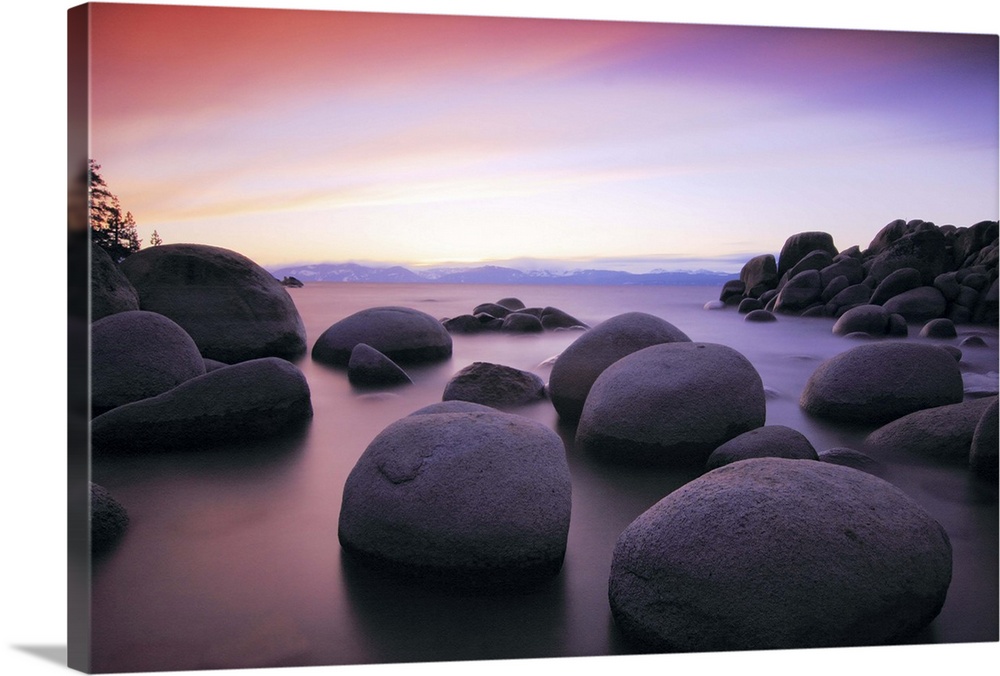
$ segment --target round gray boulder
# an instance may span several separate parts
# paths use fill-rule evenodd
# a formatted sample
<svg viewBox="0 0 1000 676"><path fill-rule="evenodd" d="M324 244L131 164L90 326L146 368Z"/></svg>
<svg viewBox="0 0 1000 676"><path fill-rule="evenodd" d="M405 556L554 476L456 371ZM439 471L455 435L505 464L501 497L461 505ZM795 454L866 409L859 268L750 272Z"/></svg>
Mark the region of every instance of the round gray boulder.
<svg viewBox="0 0 1000 676"><path fill-rule="evenodd" d="M922 286L899 294L886 301L883 306L889 312L903 316L907 321L916 322L924 322L943 316L947 309L947 302L939 290L931 286Z"/></svg>
<svg viewBox="0 0 1000 676"><path fill-rule="evenodd" d="M777 275L779 279L807 255L817 250L826 252L832 257L838 254L831 235L820 231L798 233L787 238L781 249L777 263Z"/></svg>
<svg viewBox="0 0 1000 676"><path fill-rule="evenodd" d="M636 351L656 344L676 342L691 342L686 334L667 321L649 314L638 312L630 312L615 316L601 323L580 336L560 354L553 365L549 380L549 395L561 419L572 422L578 420L591 386L603 370L621 358Z"/></svg>
<svg viewBox="0 0 1000 676"><path fill-rule="evenodd" d="M743 433L763 425L765 418L765 394L759 374L745 357L731 348L718 344L679 342L655 345L633 353L612 364L598 377L590 391L578 424L576 440L580 447L604 459L619 462L666 465L701 465L718 446Z"/></svg>
<svg viewBox="0 0 1000 676"><path fill-rule="evenodd" d="M811 415L841 422L884 423L918 410L960 402L963 398L963 383L959 366L947 352L933 345L898 342L879 342L855 346L823 362L810 376L800 398L800 406Z"/></svg>
<svg viewBox="0 0 1000 676"><path fill-rule="evenodd" d="M500 327L500 331L518 333L537 333L545 330L540 319L534 315L524 311L515 311L505 316Z"/></svg>
<svg viewBox="0 0 1000 676"><path fill-rule="evenodd" d="M292 359L302 356L306 349L304 324L289 294L277 279L248 258L228 249L196 244L167 244L144 249L127 257L121 264L121 270L139 293L140 308L167 316L181 326L194 340L204 357L230 363L271 356Z"/></svg>
<svg viewBox="0 0 1000 676"><path fill-rule="evenodd" d="M708 473L674 491L636 519L619 537L614 551L609 581L609 600L615 622L628 639L643 649L670 652L787 649L888 644L906 639L930 623L944 604L952 574L952 548L946 532L922 507L892 485L865 472L825 463L762 457L732 464Z"/></svg>
<svg viewBox="0 0 1000 676"><path fill-rule="evenodd" d="M397 363L416 363L437 361L449 358L452 353L452 337L437 319L421 311L405 307L381 306L362 310L338 321L321 334L313 346L311 355L315 361L336 366L346 366L356 345L363 342Z"/></svg>
<svg viewBox="0 0 1000 676"><path fill-rule="evenodd" d="M820 461L852 468L882 477L887 473L884 465L870 456L860 451L844 447L836 447L816 453Z"/></svg>
<svg viewBox="0 0 1000 676"><path fill-rule="evenodd" d="M832 330L833 334L844 336L857 332L862 332L874 336L885 336L888 331L890 313L881 305L866 304L855 307L844 312L834 324Z"/></svg>
<svg viewBox="0 0 1000 676"><path fill-rule="evenodd" d="M938 318L927 322L921 329L920 334L921 337L948 339L957 337L957 332L954 324L952 320L945 318Z"/></svg>
<svg viewBox="0 0 1000 676"><path fill-rule="evenodd" d="M348 379L353 385L374 387L403 385L412 383L410 377L394 362L385 355L364 343L360 343L352 350L348 365Z"/></svg>
<svg viewBox="0 0 1000 676"><path fill-rule="evenodd" d="M508 366L482 362L476 362L462 369L451 378L447 384L442 397L443 401L457 400L476 403L496 408L509 408L532 404L545 398L545 385L541 378L535 374Z"/></svg>
<svg viewBox="0 0 1000 676"><path fill-rule="evenodd" d="M99 414L121 405L158 395L188 380L206 372L206 364L193 339L175 322L157 313L138 310L132 310L109 315L94 322L91 328L91 374L92 412Z"/></svg>
<svg viewBox="0 0 1000 676"><path fill-rule="evenodd" d="M105 487L90 482L90 527L91 551L94 555L106 552L122 537L129 524L129 518L126 510L111 494Z"/></svg>
<svg viewBox="0 0 1000 676"><path fill-rule="evenodd" d="M563 442L555 432L529 418L495 411L412 415L392 423L371 442L351 472L345 484L339 524L339 541L346 552L369 565L450 586L490 589L520 588L534 585L555 576L562 566L570 521L571 489Z"/></svg>
<svg viewBox="0 0 1000 676"><path fill-rule="evenodd" d="M410 415L426 415L440 413L478 412L485 413L493 413L498 411L492 407L471 402L456 400L438 402L425 406L409 414Z"/></svg>
<svg viewBox="0 0 1000 676"><path fill-rule="evenodd" d="M975 431L986 410L997 402L997 397L964 400L959 403L920 410L897 419L871 432L865 440L865 447L873 454L891 453L896 457L906 457L963 463L968 462Z"/></svg>
<svg viewBox="0 0 1000 676"><path fill-rule="evenodd" d="M215 370L187 381L160 395L117 407L92 419L92 446L95 453L115 452L134 453L157 449L196 449L215 444L274 436L290 425L311 418L312 411L309 387L302 372L288 361L273 356L239 363Z"/></svg>
<svg viewBox="0 0 1000 676"><path fill-rule="evenodd" d="M777 321L777 317L771 312L765 309L750 310L744 317L744 321L760 323L773 322Z"/></svg>
<svg viewBox="0 0 1000 676"><path fill-rule="evenodd" d="M744 433L722 444L710 454L706 463L706 469L711 470L735 462L752 458L769 457L777 457L791 459L817 460L817 454L813 446L803 434L796 430L782 425L771 425L757 428Z"/></svg>
<svg viewBox="0 0 1000 676"><path fill-rule="evenodd" d="M984 411L976 427L970 448L969 463L972 470L981 475L996 480L998 473L998 449L1000 449L1000 442L998 438L1000 434L998 418L998 399L994 397L989 405Z"/></svg>
<svg viewBox="0 0 1000 676"><path fill-rule="evenodd" d="M91 320L95 321L115 313L139 309L139 296L135 289L106 251L98 245L92 245L90 276L91 300Z"/></svg>

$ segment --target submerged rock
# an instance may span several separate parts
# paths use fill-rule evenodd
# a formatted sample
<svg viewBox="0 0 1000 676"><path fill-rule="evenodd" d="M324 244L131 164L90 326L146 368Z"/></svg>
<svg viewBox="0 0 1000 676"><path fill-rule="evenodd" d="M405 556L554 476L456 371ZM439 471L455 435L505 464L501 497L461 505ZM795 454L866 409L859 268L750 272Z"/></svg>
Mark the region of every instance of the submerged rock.
<svg viewBox="0 0 1000 676"><path fill-rule="evenodd" d="M677 342L650 346L622 358L603 371L593 384L580 417L576 438L579 447L606 459L619 462L668 465L695 465L704 463L713 450L730 439L765 424L765 394L759 374L745 357L727 346L707 343Z"/></svg>
<svg viewBox="0 0 1000 676"><path fill-rule="evenodd" d="M735 462L752 458L767 457L776 457L792 459L817 460L817 454L813 446L803 434L796 430L782 425L767 425L748 431L722 444L710 454L706 463L706 469L711 470Z"/></svg>
<svg viewBox="0 0 1000 676"><path fill-rule="evenodd" d="M118 406L161 394L186 381L206 372L206 364L193 339L175 322L158 313L135 310L113 314L94 322L91 328L91 397L93 413L99 414Z"/></svg>
<svg viewBox="0 0 1000 676"><path fill-rule="evenodd" d="M109 550L118 542L125 532L129 523L129 518L126 510L111 494L105 487L90 482L90 531L91 553L100 554Z"/></svg>
<svg viewBox="0 0 1000 676"><path fill-rule="evenodd" d="M893 453L896 457L905 456L967 464L975 430L984 413L990 405L996 405L997 397L986 399L972 399L959 403L916 411L891 422L871 432L866 439L865 446L873 453Z"/></svg>
<svg viewBox="0 0 1000 676"><path fill-rule="evenodd" d="M248 258L230 250L200 244L169 244L144 249L127 257L120 267L140 295L140 308L167 316L181 326L194 340L204 357L230 363L271 356L292 359L302 356L306 350L304 325L291 297L278 280Z"/></svg>
<svg viewBox="0 0 1000 676"><path fill-rule="evenodd" d="M156 449L196 449L221 443L279 435L288 425L311 418L312 412L309 388L304 375L294 365L280 358L270 357L245 362L212 371L187 381L160 395L121 406L96 417L92 422L92 446L95 453L122 452L134 454Z"/></svg>
<svg viewBox="0 0 1000 676"><path fill-rule="evenodd" d="M918 410L960 402L963 397L962 377L958 365L952 357L938 346L903 342L881 342L856 346L823 362L809 378L800 399L800 406L808 413L817 417L846 422L884 423Z"/></svg>
<svg viewBox="0 0 1000 676"><path fill-rule="evenodd" d="M349 362L351 354L357 344L364 343L383 354L393 361L401 364L439 361L450 357L452 353L452 337L437 319L423 312L406 307L382 306L362 310L336 322L320 335L312 349L312 357L315 361L336 366L346 366Z"/></svg>
<svg viewBox="0 0 1000 676"><path fill-rule="evenodd" d="M397 364L377 350L363 343L359 343L352 351L348 364L348 379L352 384L360 386L393 386L411 384L412 380Z"/></svg>
<svg viewBox="0 0 1000 676"><path fill-rule="evenodd" d="M507 366L483 362L476 362L457 372L447 384L442 397L444 401L458 400L476 403L496 408L508 408L526 405L545 399L545 385L540 377L532 373Z"/></svg>
<svg viewBox="0 0 1000 676"><path fill-rule="evenodd" d="M408 416L390 425L373 440L350 473L344 488L338 534L343 550L365 563L400 574L450 586L490 589L524 588L556 576L563 563L570 521L571 499L570 477L562 440L554 431L528 418L494 411L485 413L441 413Z"/></svg>
<svg viewBox="0 0 1000 676"><path fill-rule="evenodd" d="M583 334L562 352L553 365L549 380L549 395L561 419L572 422L578 419L592 385L603 370L619 359L640 349L657 344L675 342L690 342L689 338L678 328L663 319L642 312L629 312L612 317Z"/></svg>
<svg viewBox="0 0 1000 676"><path fill-rule="evenodd" d="M906 639L927 625L940 612L952 577L952 549L946 532L923 508L891 484L864 472L825 463L766 458L742 461L714 470L674 491L632 522L619 537L613 555L609 583L609 598L614 620L625 636L642 649L668 652L785 649L888 644Z"/></svg>

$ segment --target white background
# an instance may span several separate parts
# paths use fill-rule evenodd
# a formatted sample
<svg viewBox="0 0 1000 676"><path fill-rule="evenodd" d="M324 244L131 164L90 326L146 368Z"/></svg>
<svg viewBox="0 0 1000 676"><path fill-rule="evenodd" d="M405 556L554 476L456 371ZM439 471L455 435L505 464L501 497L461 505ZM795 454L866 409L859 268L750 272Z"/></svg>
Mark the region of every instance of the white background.
<svg viewBox="0 0 1000 676"><path fill-rule="evenodd" d="M66 129L65 114L66 10L77 3L51 0L16 0L7 4L0 24L3 73L2 95L4 208L0 216L7 243L0 251L4 275L2 315L2 417L4 469L2 541L0 673L18 675L63 673L66 641L66 538L65 355L65 205ZM998 34L998 8L987 0L953 0L931 3L890 0L841 0L836 3L798 3L763 0L751 2L704 0L678 5L647 0L621 0L561 2L554 0L410 0L299 0L187 2L160 0L159 4L190 4L574 18L752 25L804 26ZM395 666L329 667L204 672L215 674L339 674L343 675L505 673L512 669L532 674L564 669L597 673L619 670L637 674L746 672L831 674L862 673L938 674L999 664L1000 643L898 648L490 662Z"/></svg>

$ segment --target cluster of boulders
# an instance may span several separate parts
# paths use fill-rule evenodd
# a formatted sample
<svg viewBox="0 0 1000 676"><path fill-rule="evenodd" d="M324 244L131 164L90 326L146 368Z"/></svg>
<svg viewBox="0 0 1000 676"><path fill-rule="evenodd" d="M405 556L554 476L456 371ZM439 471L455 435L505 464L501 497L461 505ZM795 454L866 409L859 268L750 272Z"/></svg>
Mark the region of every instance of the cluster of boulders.
<svg viewBox="0 0 1000 676"><path fill-rule="evenodd" d="M305 352L305 331L300 315L281 284L250 259L226 249L196 244L159 245L133 254L117 266L99 246L92 249L91 402L91 448L95 454L118 453L134 454L163 449L187 450L280 434L312 417L310 390L303 374L290 360ZM95 552L120 531L128 516L100 487L93 487L92 539Z"/></svg>
<svg viewBox="0 0 1000 676"><path fill-rule="evenodd" d="M719 298L723 304L738 305L739 311L760 321L761 311L838 318L856 307L875 306L883 309L881 318L870 308L862 322L869 326L881 322L883 334L898 335L907 322L921 323L944 318L955 324L998 322L998 222L985 220L969 227L941 226L919 220L896 220L884 226L864 251L855 245L840 251L835 247L832 236L824 232L802 232L787 238L777 260L771 253L754 257L743 266L738 279L725 283Z"/></svg>
<svg viewBox="0 0 1000 676"><path fill-rule="evenodd" d="M483 303L474 308L471 314L466 314L441 320L443 325L450 333L473 334L487 332L538 333L548 330L583 329L589 328L587 324L555 307L528 307L518 298L502 298L494 303Z"/></svg>

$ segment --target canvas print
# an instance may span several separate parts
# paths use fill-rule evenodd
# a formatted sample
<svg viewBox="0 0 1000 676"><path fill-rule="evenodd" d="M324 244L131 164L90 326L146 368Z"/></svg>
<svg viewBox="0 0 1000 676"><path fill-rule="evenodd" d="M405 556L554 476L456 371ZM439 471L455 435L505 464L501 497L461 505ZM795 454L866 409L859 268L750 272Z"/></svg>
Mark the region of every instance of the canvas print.
<svg viewBox="0 0 1000 676"><path fill-rule="evenodd" d="M431 662L997 642L998 637L998 37L989 35L102 3L70 9L70 273L85 284L70 293L70 667L95 673Z"/></svg>

